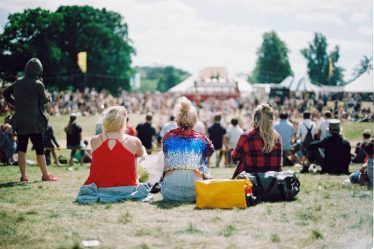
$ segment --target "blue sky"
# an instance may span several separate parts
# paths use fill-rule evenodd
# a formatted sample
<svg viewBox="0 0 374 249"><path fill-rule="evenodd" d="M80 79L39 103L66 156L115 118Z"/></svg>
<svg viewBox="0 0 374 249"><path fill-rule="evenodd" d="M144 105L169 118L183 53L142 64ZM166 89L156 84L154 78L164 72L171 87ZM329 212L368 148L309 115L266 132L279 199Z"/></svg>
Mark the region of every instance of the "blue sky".
<svg viewBox="0 0 374 249"><path fill-rule="evenodd" d="M371 0L263 0L155 0L129 0L117 1L87 0L72 1L60 0L49 1L43 0L1 0L0 5L0 26L4 25L7 15L28 8L41 7L54 10L60 5L82 5L86 4L100 8L104 7L122 14L129 25L129 36L133 41L138 54L134 57L134 65L173 65L194 73L204 66L226 66L231 73L244 72L251 72L255 66L257 49L261 44L263 33L273 30L277 32L281 39L285 41L290 50L289 57L292 69L298 75L306 74L306 62L299 52L312 40L314 32L321 32L327 37L330 51L336 45L340 45L341 55L339 65L345 68L345 80L351 77L353 68L357 65L363 55L372 56L373 38L373 8Z"/></svg>

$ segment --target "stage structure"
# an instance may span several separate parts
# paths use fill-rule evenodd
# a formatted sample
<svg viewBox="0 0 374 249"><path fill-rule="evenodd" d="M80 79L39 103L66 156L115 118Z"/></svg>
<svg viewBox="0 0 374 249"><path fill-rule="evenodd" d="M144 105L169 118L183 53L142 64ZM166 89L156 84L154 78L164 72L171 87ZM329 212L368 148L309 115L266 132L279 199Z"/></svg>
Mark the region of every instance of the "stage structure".
<svg viewBox="0 0 374 249"><path fill-rule="evenodd" d="M198 102L209 98L222 99L238 98L243 94L248 93L252 91L252 86L245 80L241 79L229 78L228 72L225 67L207 67L202 69L199 73L190 77L174 87L167 92L177 93L181 93L194 102Z"/></svg>

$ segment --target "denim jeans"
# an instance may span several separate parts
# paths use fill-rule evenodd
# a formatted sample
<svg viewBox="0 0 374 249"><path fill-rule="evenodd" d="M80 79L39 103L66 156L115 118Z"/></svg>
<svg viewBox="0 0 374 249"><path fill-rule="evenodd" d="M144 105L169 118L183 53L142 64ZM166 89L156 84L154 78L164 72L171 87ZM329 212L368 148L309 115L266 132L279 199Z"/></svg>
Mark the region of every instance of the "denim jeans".
<svg viewBox="0 0 374 249"><path fill-rule="evenodd" d="M164 177L161 187L161 193L164 199L168 201L186 201L190 202L192 201L196 201L196 189L195 182L198 180L204 180L200 177L197 177L192 170L174 170L169 174Z"/></svg>

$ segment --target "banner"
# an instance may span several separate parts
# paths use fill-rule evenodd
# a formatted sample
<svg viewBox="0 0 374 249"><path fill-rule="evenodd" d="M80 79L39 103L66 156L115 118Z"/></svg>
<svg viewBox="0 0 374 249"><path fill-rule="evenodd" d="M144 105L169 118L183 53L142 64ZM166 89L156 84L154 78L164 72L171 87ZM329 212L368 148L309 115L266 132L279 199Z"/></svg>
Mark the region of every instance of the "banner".
<svg viewBox="0 0 374 249"><path fill-rule="evenodd" d="M85 51L81 52L80 51L77 55L77 63L80 68L80 70L83 72L81 73L86 73L87 71L87 52Z"/></svg>

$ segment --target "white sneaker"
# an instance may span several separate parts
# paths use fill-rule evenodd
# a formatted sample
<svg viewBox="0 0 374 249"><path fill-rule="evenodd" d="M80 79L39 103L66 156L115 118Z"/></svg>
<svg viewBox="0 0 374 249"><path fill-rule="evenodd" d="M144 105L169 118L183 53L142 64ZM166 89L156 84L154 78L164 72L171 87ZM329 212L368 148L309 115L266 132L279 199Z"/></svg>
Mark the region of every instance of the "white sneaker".
<svg viewBox="0 0 374 249"><path fill-rule="evenodd" d="M346 179L343 181L343 185L351 185L352 184L350 180L351 179Z"/></svg>

